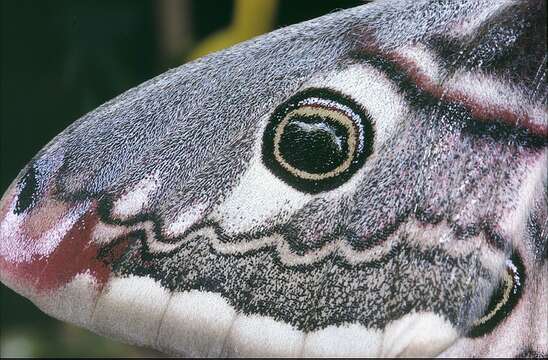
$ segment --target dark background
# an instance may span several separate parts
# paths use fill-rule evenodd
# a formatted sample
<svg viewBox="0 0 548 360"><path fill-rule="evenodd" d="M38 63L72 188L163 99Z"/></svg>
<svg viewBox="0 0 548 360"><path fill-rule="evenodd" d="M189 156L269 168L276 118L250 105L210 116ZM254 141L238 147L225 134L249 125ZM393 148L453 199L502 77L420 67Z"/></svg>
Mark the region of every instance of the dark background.
<svg viewBox="0 0 548 360"><path fill-rule="evenodd" d="M184 63L195 45L208 36L224 28L230 23L234 4L231 0L166 0L41 1L2 0L1 5L1 134L0 140L1 180L0 192L4 192L23 166L52 138L79 117L120 93L172 67ZM132 356L157 355L153 352L123 345L96 336L88 332L55 320L42 313L29 301L0 284L0 356ZM290 25L340 9L359 5L364 1L352 0L279 0L274 28ZM168 41L166 33L167 15L170 11L180 20L179 37Z"/></svg>

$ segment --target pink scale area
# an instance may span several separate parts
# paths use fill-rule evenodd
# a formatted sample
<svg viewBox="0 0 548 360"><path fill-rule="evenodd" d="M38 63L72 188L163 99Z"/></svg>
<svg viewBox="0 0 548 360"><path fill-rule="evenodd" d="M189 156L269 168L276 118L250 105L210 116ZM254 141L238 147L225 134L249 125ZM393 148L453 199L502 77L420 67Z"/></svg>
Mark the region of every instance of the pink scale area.
<svg viewBox="0 0 548 360"><path fill-rule="evenodd" d="M81 204L78 211L74 212L78 205L44 205L46 199L42 204L42 210L36 209L29 212L22 221L18 221L18 228L0 234L0 239L3 243L4 253L0 258L0 279L15 290L24 295L31 295L38 296L60 288L69 283L76 275L85 273L90 274L95 278L95 283L100 291L109 278L111 271L110 262L122 255L128 242L120 242L109 254L108 259L100 259L98 255L103 245L98 244L92 241L92 232L99 220L95 203L91 203L83 209ZM32 243L34 241L46 241L43 235L60 226L59 222L72 212L79 216L67 226L62 227L57 239L49 242L47 251L35 251L44 248ZM0 214L0 221L4 221L13 212L12 202L16 196L7 193ZM11 248L20 255L21 251L26 251L23 261L5 253Z"/></svg>

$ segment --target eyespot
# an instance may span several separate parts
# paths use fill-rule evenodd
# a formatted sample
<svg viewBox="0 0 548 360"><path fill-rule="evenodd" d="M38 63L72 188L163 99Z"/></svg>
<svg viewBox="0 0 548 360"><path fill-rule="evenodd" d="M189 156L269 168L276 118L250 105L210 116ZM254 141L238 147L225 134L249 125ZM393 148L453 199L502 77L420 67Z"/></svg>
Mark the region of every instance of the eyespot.
<svg viewBox="0 0 548 360"><path fill-rule="evenodd" d="M472 338L482 336L490 332L502 321L508 316L518 302L522 292L525 281L525 275L522 261L518 253L514 252L512 258L506 262L506 266L504 272L502 282L491 297L485 314L474 322L468 336Z"/></svg>
<svg viewBox="0 0 548 360"><path fill-rule="evenodd" d="M263 134L263 162L273 173L291 186L304 192L313 193L330 190L347 181L363 164L366 158L371 154L374 135L370 117L351 99L328 89L308 89L289 99L275 110Z"/></svg>

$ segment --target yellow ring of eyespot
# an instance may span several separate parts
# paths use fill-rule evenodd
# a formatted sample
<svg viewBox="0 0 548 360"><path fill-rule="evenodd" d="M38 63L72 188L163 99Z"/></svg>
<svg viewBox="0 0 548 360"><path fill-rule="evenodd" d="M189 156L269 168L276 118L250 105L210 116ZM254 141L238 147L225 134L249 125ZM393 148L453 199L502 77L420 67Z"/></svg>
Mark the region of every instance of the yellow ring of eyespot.
<svg viewBox="0 0 548 360"><path fill-rule="evenodd" d="M356 149L358 138L357 132L354 123L350 118L339 111L329 109L310 106L304 106L297 109L290 111L277 126L274 138L274 156L277 162L286 170L295 176L303 179L316 181L325 179L336 176L348 169L352 162ZM298 116L318 116L335 120L344 126L348 129L348 152L347 157L343 163L336 168L328 172L319 174L306 172L298 169L286 162L281 153L279 148L279 144L284 131L291 118Z"/></svg>
<svg viewBox="0 0 548 360"><path fill-rule="evenodd" d="M512 290L514 285L514 281L513 277L510 273L506 272L503 277L504 285L504 290L502 298L497 304L494 309L487 314L473 322L473 326L478 326L483 324L491 319L508 301Z"/></svg>

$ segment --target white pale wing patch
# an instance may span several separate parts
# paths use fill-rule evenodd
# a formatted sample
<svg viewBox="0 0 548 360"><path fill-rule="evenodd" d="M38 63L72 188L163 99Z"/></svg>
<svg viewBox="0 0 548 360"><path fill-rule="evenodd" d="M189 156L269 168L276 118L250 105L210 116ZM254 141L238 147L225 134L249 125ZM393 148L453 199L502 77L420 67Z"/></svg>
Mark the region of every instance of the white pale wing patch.
<svg viewBox="0 0 548 360"><path fill-rule="evenodd" d="M435 54L424 45L420 44L410 46L401 47L397 52L400 57L415 68L420 75L424 77L424 80L437 84L441 82L443 75L443 68Z"/></svg>
<svg viewBox="0 0 548 360"><path fill-rule="evenodd" d="M307 335L304 346L302 355L306 357L358 357L366 355L375 356L379 354L381 349L383 334L382 330L373 329L369 329L357 324L353 324L345 326L331 326Z"/></svg>
<svg viewBox="0 0 548 360"><path fill-rule="evenodd" d="M379 355L383 357L402 357L434 356L440 353L448 347L457 339L459 335L455 328L447 321L435 314L431 313L410 313L397 320L390 323L385 327L381 353Z"/></svg>
<svg viewBox="0 0 548 360"><path fill-rule="evenodd" d="M313 79L304 87L326 87L340 92L344 94L352 94L352 98L365 109L371 117L374 124L375 135L374 144L374 149L378 149L379 145L384 143L391 138L397 124L402 122L407 116L408 112L408 108L403 98L394 83L392 82L378 70L370 66L360 65L353 65L341 71L326 74L322 76Z"/></svg>
<svg viewBox="0 0 548 360"><path fill-rule="evenodd" d="M35 303L52 316L78 324L100 334L119 338L133 344L152 346L170 353L201 357L232 356L320 357L337 356L359 357L382 356L435 356L457 339L457 332L446 320L432 313L412 313L388 324L385 330L367 328L359 324L344 324L306 333L285 323L263 316L240 314L219 294L194 290L187 292L170 292L150 278L134 276L123 278L112 278L102 292L98 291L92 275L80 274L64 287L46 296L36 297Z"/></svg>
<svg viewBox="0 0 548 360"><path fill-rule="evenodd" d="M253 315L249 316L241 314L235 320L232 326L227 342L226 355L230 357L259 357L267 355L277 357L296 357L300 354L304 340L304 335L301 331L294 329L291 325L262 316Z"/></svg>
<svg viewBox="0 0 548 360"><path fill-rule="evenodd" d="M210 215L211 219L220 223L225 231L229 233L240 233L245 232L264 224L270 225L274 223L281 223L287 220L289 216L306 204L312 197L291 187L273 175L264 165L257 156L249 169L243 176L238 185L222 204Z"/></svg>
<svg viewBox="0 0 548 360"><path fill-rule="evenodd" d="M99 296L91 321L91 328L104 335L125 339L131 343L146 346L151 346L155 344L158 331L171 295L166 289L150 278L133 276L126 278L114 278L109 282L108 286Z"/></svg>
<svg viewBox="0 0 548 360"><path fill-rule="evenodd" d="M117 238L130 232L132 229L127 227L102 223L98 223L93 230L91 237L92 241L97 244L106 244L110 243L113 239Z"/></svg>
<svg viewBox="0 0 548 360"><path fill-rule="evenodd" d="M146 177L142 180L130 191L118 199L114 204L112 212L114 216L123 220L136 215L143 210L143 209L148 203L151 194L159 185L159 178L157 173L155 175Z"/></svg>
<svg viewBox="0 0 548 360"><path fill-rule="evenodd" d="M224 298L215 293L192 290L184 293L176 293L171 297L164 315L158 334L157 346L169 353L187 354L191 356L204 356L213 357L220 356L236 315L235 311Z"/></svg>
<svg viewBox="0 0 548 360"><path fill-rule="evenodd" d="M200 220L203 216L209 205L205 204L199 204L189 209L185 210L178 214L177 219L172 223L168 227L166 231L167 236L175 237L183 234L194 224Z"/></svg>
<svg viewBox="0 0 548 360"><path fill-rule="evenodd" d="M96 278L91 274L86 272L76 275L71 282L54 292L43 297L36 297L35 303L45 312L54 316L64 321L69 321L77 325L88 327L91 321L97 298L99 294L98 286Z"/></svg>

